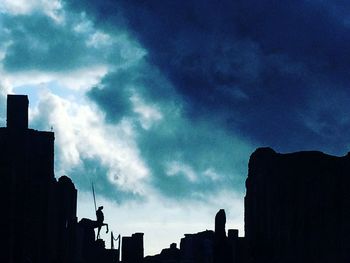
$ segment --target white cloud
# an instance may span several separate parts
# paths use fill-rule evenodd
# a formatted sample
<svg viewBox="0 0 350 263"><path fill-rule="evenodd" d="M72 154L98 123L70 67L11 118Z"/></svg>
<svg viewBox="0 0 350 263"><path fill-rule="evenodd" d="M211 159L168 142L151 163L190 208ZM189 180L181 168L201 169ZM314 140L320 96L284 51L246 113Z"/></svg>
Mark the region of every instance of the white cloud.
<svg viewBox="0 0 350 263"><path fill-rule="evenodd" d="M0 127L5 127L6 125L6 100L7 94L11 94L12 92L11 86L2 79L1 81L0 79Z"/></svg>
<svg viewBox="0 0 350 263"><path fill-rule="evenodd" d="M69 73L63 72L46 72L35 70L31 70L14 73L9 73L2 71L1 72L2 77L10 87L17 87L25 85L35 85L49 88L49 83L55 82L67 89L77 90L84 92L90 89L92 86L97 84L100 80L108 71L108 66L103 64L99 65L94 65L86 66L84 65L81 67L71 71Z"/></svg>
<svg viewBox="0 0 350 263"><path fill-rule="evenodd" d="M193 168L190 166L186 164L181 162L174 161L169 163L168 162L166 169L166 174L169 176L173 176L181 174L185 175L189 181L194 182L197 180L197 175Z"/></svg>
<svg viewBox="0 0 350 263"><path fill-rule="evenodd" d="M87 45L96 48L100 48L107 45L111 44L112 40L111 36L107 34L100 31L97 31L91 35L90 36L87 42Z"/></svg>
<svg viewBox="0 0 350 263"><path fill-rule="evenodd" d="M13 15L26 15L36 11L40 11L44 13L53 19L58 22L62 21L63 18L62 13L63 12L62 8L62 4L60 0L29 0L31 1L25 0L2 0L0 3L0 13L5 13Z"/></svg>
<svg viewBox="0 0 350 263"><path fill-rule="evenodd" d="M134 92L133 96L130 99L133 104L133 111L138 114L139 118L139 120L143 129L148 130L154 124L159 121L163 118L162 114L158 108L154 105L149 105L144 102L141 97Z"/></svg>
<svg viewBox="0 0 350 263"><path fill-rule="evenodd" d="M85 13L81 13L78 21L73 27L74 31L80 34L84 34L88 35L88 37L86 41L87 46L90 46L96 48L104 48L112 45L115 44L113 37L105 32L99 30L95 28L94 24L88 19L87 18Z"/></svg>
<svg viewBox="0 0 350 263"><path fill-rule="evenodd" d="M212 168L209 168L203 172L203 175L210 178L211 180L215 181L219 180L221 176Z"/></svg>
<svg viewBox="0 0 350 263"><path fill-rule="evenodd" d="M79 100L79 103L59 97L48 90L40 95L39 103L32 113L32 117L33 121L39 120L46 122L48 127L53 125L56 136L56 148L58 153L56 157L60 166L56 168L59 174L68 174L71 169L82 164L83 160L86 158L98 160L101 166L106 167L108 172L107 176L110 182L127 191L143 194L146 188L144 181L149 174L148 168L146 167L141 158L135 141L132 123L126 119L115 125L111 125L104 123L104 114L85 100Z"/></svg>

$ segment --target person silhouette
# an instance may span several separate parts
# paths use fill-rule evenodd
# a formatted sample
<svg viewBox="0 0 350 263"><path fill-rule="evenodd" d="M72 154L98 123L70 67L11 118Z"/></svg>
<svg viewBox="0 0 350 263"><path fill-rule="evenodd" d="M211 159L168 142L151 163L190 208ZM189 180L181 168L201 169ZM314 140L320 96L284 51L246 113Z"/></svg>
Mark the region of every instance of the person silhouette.
<svg viewBox="0 0 350 263"><path fill-rule="evenodd" d="M104 206L100 206L96 212L97 223L98 227L97 240L100 236L100 233L101 227L105 225L107 228L106 234L107 232L108 234L109 229L108 231L108 224L104 223L104 215L102 211L103 207Z"/></svg>
<svg viewBox="0 0 350 263"><path fill-rule="evenodd" d="M97 222L102 224L104 220L104 215L102 211L103 207L104 206L100 206L96 212Z"/></svg>

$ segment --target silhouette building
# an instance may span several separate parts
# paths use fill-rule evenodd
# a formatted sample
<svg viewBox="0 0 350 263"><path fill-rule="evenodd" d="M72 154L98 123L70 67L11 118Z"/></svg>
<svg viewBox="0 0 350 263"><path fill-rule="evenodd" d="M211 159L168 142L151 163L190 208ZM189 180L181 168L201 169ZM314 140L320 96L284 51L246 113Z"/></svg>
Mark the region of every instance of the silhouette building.
<svg viewBox="0 0 350 263"><path fill-rule="evenodd" d="M28 129L28 97L21 95L8 95L7 106L7 127L0 129L0 170L2 185L1 197L2 203L2 233L0 243L2 250L0 254L0 262L51 262L59 260L66 260L72 257L73 249L73 231L76 220L76 205L77 191L68 177L61 177L57 183L54 174L54 134L50 132L45 132Z"/></svg>
<svg viewBox="0 0 350 263"><path fill-rule="evenodd" d="M245 254L243 254L246 250L244 246L244 238L238 237L238 229L228 229L228 236L225 229L226 221L226 217L224 209L220 209L215 218L215 231L207 230L193 234L185 234L185 237L181 239L180 245L180 249L176 249L176 244L171 244L169 249L163 249L159 255L145 257L144 263L209 263L218 262L222 263L227 262L232 263L245 262Z"/></svg>
<svg viewBox="0 0 350 263"><path fill-rule="evenodd" d="M228 252L229 252L228 248L228 244L225 227L226 221L226 215L224 209L220 209L218 213L216 214L215 219L215 228L214 249L214 263L225 263L229 261Z"/></svg>
<svg viewBox="0 0 350 263"><path fill-rule="evenodd" d="M249 172L246 184L247 190L245 200L245 237L249 247L249 254L253 262L281 262L285 263L300 262L316 262L320 263L333 262L341 263L350 262L350 192L348 187L350 183L350 156L336 157L319 152L302 152L287 154L279 154L269 148L260 148L253 153L249 162Z"/></svg>
<svg viewBox="0 0 350 263"><path fill-rule="evenodd" d="M143 262L144 254L143 237L143 233L136 233L129 237L123 237L122 240L122 262L125 263L141 263Z"/></svg>
<svg viewBox="0 0 350 263"><path fill-rule="evenodd" d="M54 174L54 133L50 132L33 130L28 128L28 97L23 95L8 95L7 102L7 127L0 128L0 171L2 187L0 194L2 202L2 215L0 219L2 226L0 244L1 249L0 256L0 262L11 263L22 263L33 262L37 263L64 262L75 262L79 263L96 262L108 263L119 262L117 250L106 250L102 240L96 240L92 229L92 236L83 236L82 225L77 223L76 211L77 199L77 190L69 177L63 176L56 180ZM90 254L82 249L90 237L93 244L90 248Z"/></svg>

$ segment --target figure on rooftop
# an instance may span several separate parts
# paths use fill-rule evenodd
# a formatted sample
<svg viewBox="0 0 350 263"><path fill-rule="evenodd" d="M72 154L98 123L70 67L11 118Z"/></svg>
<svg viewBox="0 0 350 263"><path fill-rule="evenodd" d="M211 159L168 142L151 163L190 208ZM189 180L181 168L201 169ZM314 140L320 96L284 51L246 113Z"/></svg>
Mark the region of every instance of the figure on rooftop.
<svg viewBox="0 0 350 263"><path fill-rule="evenodd" d="M96 212L97 222L98 227L97 240L100 236L100 231L102 227L102 226L106 226L107 230L106 231L107 234L109 230L108 228L108 224L104 223L104 215L102 211L103 207L104 206L100 206Z"/></svg>

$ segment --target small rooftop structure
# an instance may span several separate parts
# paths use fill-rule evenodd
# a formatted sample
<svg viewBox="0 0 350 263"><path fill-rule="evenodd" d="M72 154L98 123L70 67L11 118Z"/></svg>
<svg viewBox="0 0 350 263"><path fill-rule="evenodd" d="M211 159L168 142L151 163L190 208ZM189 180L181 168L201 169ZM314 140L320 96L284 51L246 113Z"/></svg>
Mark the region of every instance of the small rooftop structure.
<svg viewBox="0 0 350 263"><path fill-rule="evenodd" d="M7 98L7 128L14 129L18 129L23 130L28 129L28 107L29 103L28 98L26 95L8 95Z"/></svg>

